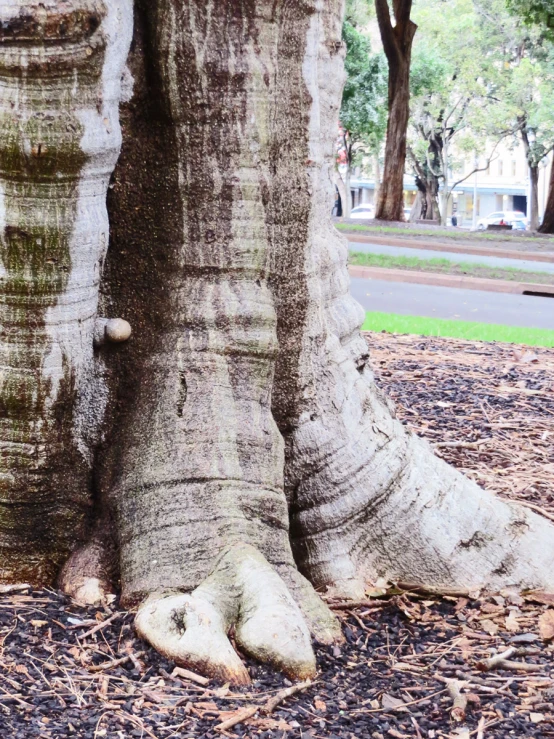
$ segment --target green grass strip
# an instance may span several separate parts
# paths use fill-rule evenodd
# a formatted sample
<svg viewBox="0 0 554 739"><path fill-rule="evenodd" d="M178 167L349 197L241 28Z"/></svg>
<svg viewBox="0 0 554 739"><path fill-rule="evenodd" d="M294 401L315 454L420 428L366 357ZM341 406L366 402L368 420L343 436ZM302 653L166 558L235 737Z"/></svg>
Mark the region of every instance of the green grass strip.
<svg viewBox="0 0 554 739"><path fill-rule="evenodd" d="M554 347L554 330L508 326L447 319L439 319L378 312L367 312L363 330L378 332L384 331L389 333L410 334L428 336L438 336L480 341L510 343L533 346Z"/></svg>
<svg viewBox="0 0 554 739"><path fill-rule="evenodd" d="M365 232L369 234L381 234L413 236L429 239L437 236L450 239L469 241L512 241L519 240L526 243L546 243L547 237L542 237L523 236L519 231L491 232L472 232L464 230L432 228L421 229L406 227L380 226L366 226L361 224L341 223L335 223L335 227L342 232Z"/></svg>
<svg viewBox="0 0 554 739"><path fill-rule="evenodd" d="M491 279L499 279L513 281L536 282L544 284L554 284L554 274L543 272L536 272L519 268L509 267L496 267L485 264L469 262L458 262L443 258L432 258L426 259L418 257L375 254L355 251L351 251L349 257L350 264L362 266L368 266L384 268L396 268L409 270L459 275L468 275Z"/></svg>

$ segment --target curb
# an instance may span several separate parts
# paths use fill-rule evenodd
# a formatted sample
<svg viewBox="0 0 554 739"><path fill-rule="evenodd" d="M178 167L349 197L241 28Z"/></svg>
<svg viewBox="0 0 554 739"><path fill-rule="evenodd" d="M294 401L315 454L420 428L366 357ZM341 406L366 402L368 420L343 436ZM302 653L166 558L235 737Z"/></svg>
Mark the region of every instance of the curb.
<svg viewBox="0 0 554 739"><path fill-rule="evenodd" d="M339 232L351 242L358 243L367 243L394 246L432 251L440 251L459 254L465 253L481 256L489 256L513 259L554 263L554 252L515 251L503 248L499 249L485 246L477 246L462 244L458 245L412 239L393 238L377 236L362 236L344 231Z"/></svg>
<svg viewBox="0 0 554 739"><path fill-rule="evenodd" d="M349 265L349 273L351 277L436 286L484 291L491 292L517 294L530 294L547 297L554 296L554 285L548 285L537 283L529 283L443 274L428 272Z"/></svg>

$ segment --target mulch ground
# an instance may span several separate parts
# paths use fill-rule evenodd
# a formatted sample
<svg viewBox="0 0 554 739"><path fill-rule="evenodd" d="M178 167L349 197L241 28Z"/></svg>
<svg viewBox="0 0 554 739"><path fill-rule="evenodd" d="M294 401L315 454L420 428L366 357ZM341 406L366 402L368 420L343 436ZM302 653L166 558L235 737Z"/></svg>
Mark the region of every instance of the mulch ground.
<svg viewBox="0 0 554 739"><path fill-rule="evenodd" d="M317 647L319 673L315 682L296 693L288 680L262 666L249 662L253 686L239 690L180 671L140 641L132 629L132 614L119 610L117 602L103 609L82 609L54 591L24 589L0 595L0 737L13 739L78 737L82 739L144 737L307 737L331 739L446 738L554 737L554 595L505 593L490 598L476 593L439 594L406 592L384 586L363 604L332 604L344 624L345 642L341 647ZM435 445L439 454L500 496L521 500L554 517L553 473L554 469L554 351L444 339L367 335L378 380L396 401L399 418ZM486 661L503 654L496 666Z"/></svg>

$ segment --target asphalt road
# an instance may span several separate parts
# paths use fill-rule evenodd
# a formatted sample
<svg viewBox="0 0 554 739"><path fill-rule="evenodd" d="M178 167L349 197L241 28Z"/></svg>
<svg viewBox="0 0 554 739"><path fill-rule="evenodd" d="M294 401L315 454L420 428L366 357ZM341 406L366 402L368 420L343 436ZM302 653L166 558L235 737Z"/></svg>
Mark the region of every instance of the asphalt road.
<svg viewBox="0 0 554 739"><path fill-rule="evenodd" d="M397 256L417 257L423 259L444 258L457 263L461 262L482 264L493 267L504 268L509 267L537 272L546 272L554 274L554 263L538 262L489 256L483 256L471 254L442 252L438 251L405 247L376 244L355 242L349 242L350 251Z"/></svg>
<svg viewBox="0 0 554 739"><path fill-rule="evenodd" d="M472 321L522 327L533 327L554 330L554 298L546 298L413 284L351 278L351 290L353 295L366 311L375 311L408 315Z"/></svg>

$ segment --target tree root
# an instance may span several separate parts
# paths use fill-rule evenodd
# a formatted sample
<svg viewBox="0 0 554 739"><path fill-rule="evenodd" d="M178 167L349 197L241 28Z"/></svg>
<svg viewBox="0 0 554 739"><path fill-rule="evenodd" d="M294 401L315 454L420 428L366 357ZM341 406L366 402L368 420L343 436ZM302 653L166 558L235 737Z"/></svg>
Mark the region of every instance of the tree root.
<svg viewBox="0 0 554 739"><path fill-rule="evenodd" d="M135 623L139 635L160 652L177 663L197 671L234 684L249 684L250 677L238 654L234 650L228 635L233 626L236 643L247 654L263 662L267 662L295 679L308 679L315 675L315 660L308 628L300 609L282 580L261 554L251 545L239 544L225 550L204 582L190 594L161 592L150 595L139 608Z"/></svg>
<svg viewBox="0 0 554 739"><path fill-rule="evenodd" d="M111 528L102 528L102 535L96 535L84 546L73 552L63 567L58 578L58 586L67 595L81 605L99 605L106 602L110 595L114 593L113 578L116 557L114 549L107 540L106 535L111 532Z"/></svg>

